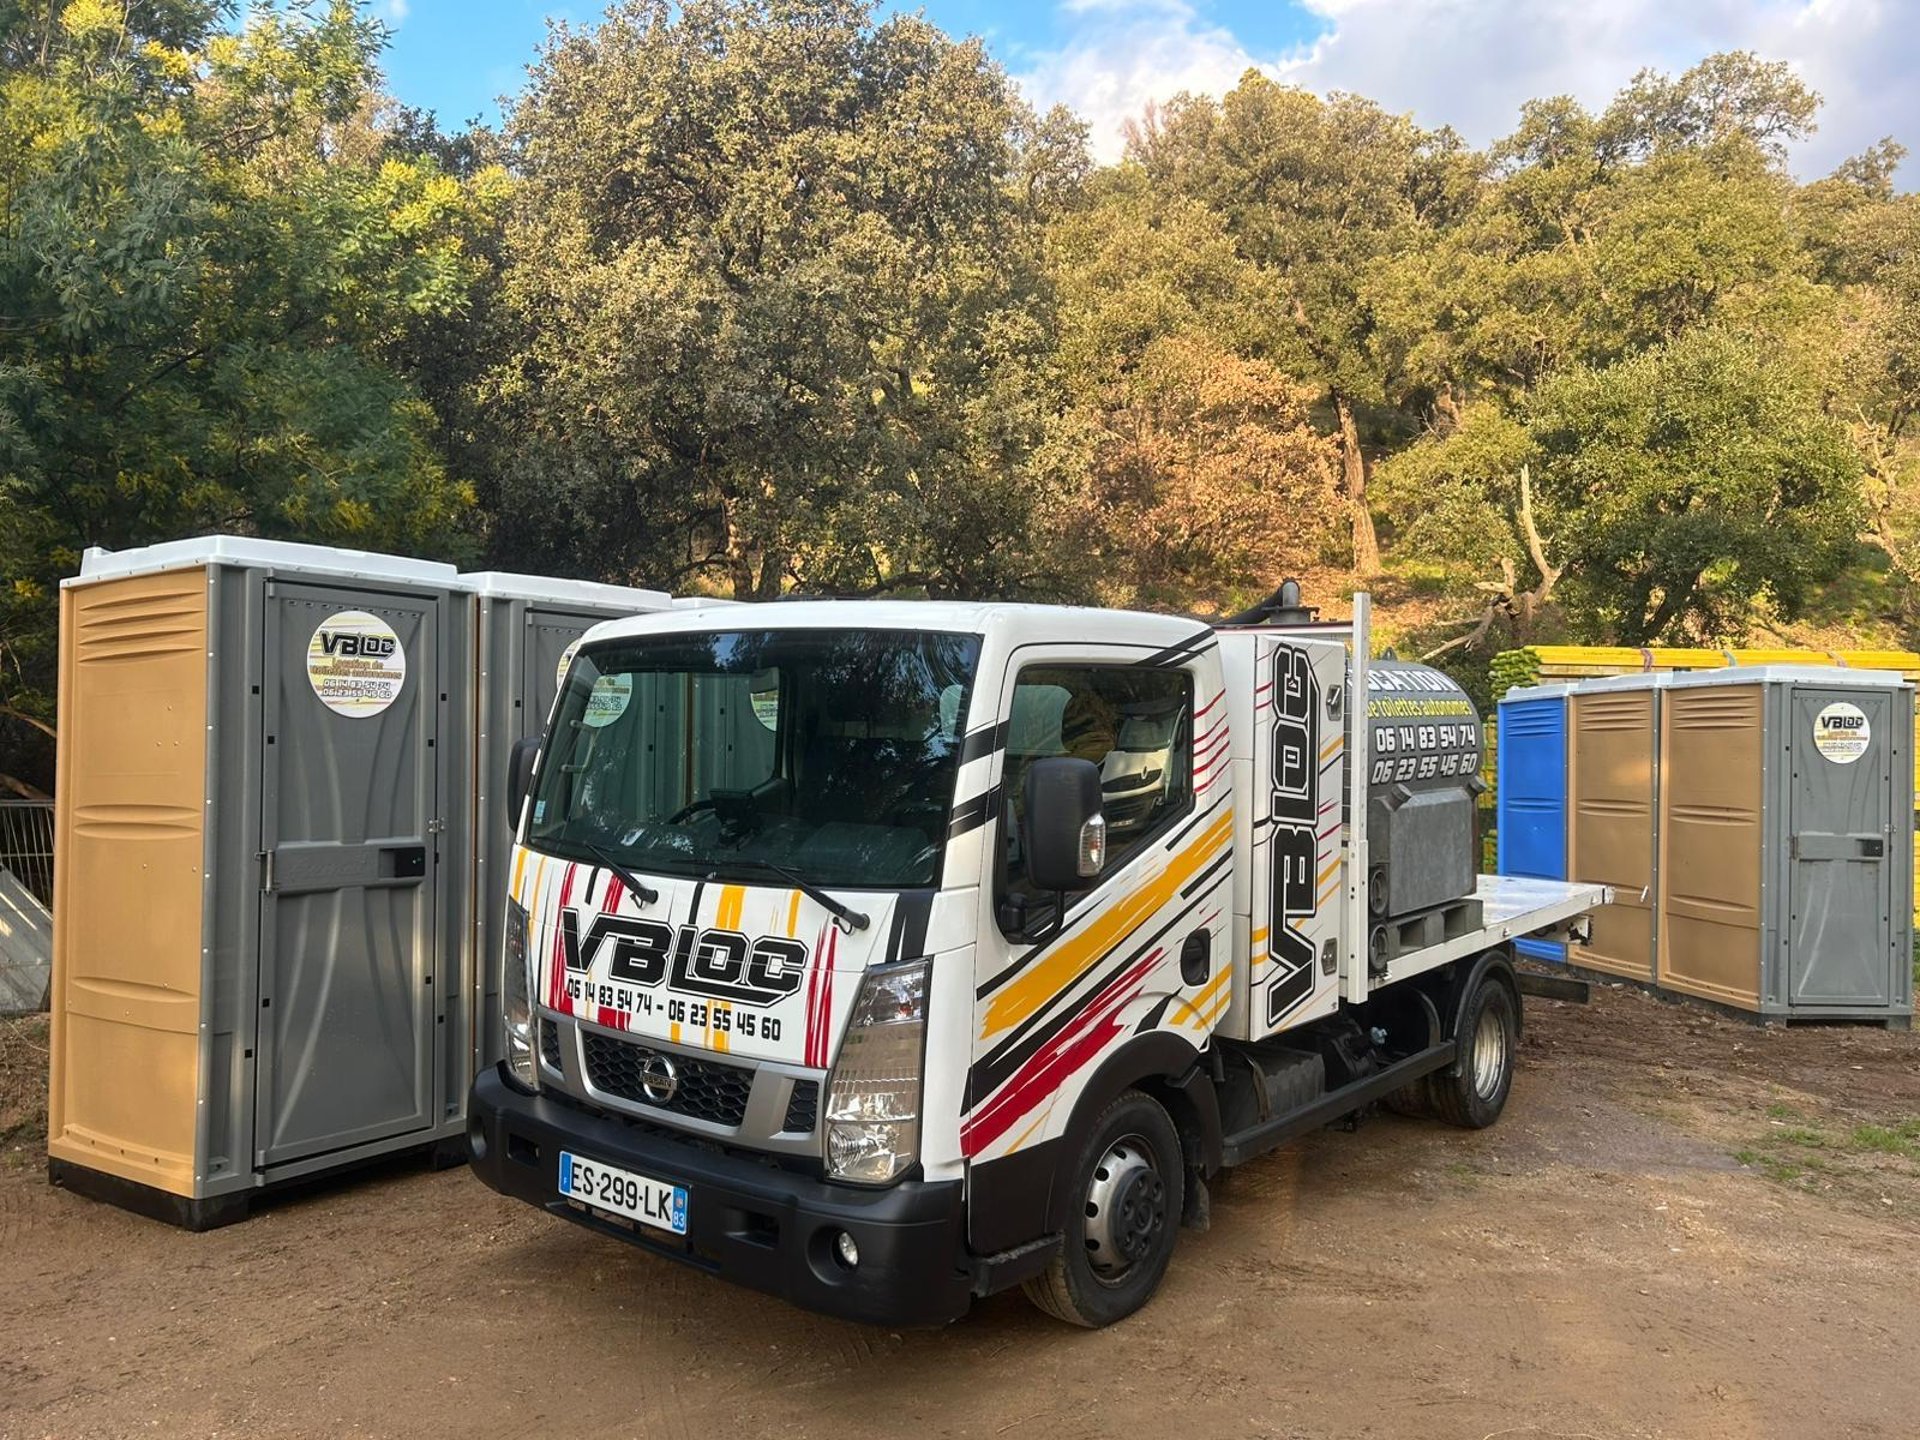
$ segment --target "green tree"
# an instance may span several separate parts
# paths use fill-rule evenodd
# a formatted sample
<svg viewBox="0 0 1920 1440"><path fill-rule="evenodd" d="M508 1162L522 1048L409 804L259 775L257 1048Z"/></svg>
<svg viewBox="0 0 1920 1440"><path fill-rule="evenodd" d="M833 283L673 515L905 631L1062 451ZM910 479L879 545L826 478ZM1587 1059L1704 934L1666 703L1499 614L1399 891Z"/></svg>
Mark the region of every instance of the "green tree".
<svg viewBox="0 0 1920 1440"><path fill-rule="evenodd" d="M1782 68L1738 54L1710 57L1676 80L1645 72L1598 118L1565 97L1527 104L1518 130L1490 149L1486 182L1457 224L1423 229L1414 245L1373 265L1363 289L1377 322L1371 341L1392 394L1413 403L1433 396L1435 423L1452 424L1461 405L1492 397L1512 404L1560 365L1605 365L1709 321L1785 331L1819 306L1792 213L1796 190L1781 161L1780 144L1808 133L1817 100Z"/></svg>
<svg viewBox="0 0 1920 1440"><path fill-rule="evenodd" d="M1472 412L1454 432L1415 445L1390 469L1389 503L1414 537L1471 575L1491 557L1505 565L1506 579L1488 613L1515 608L1515 567L1526 562L1566 608L1575 635L1637 645L1741 638L1756 612L1789 621L1852 559L1862 517L1860 456L1843 423L1826 411L1817 373L1765 342L1703 327L1603 368L1575 366L1547 378L1513 419L1490 407Z"/></svg>
<svg viewBox="0 0 1920 1440"><path fill-rule="evenodd" d="M1757 539L1700 519L1700 505L1660 479L1657 447L1631 482L1614 409L1571 403L1576 391L1623 398L1657 372L1679 387L1662 402L1660 437L1714 432L1750 456L1767 441L1738 427L1790 414L1824 423L1777 437L1821 474L1839 380L1834 338L1845 329L1832 275L1860 188L1812 204L1783 168L1784 145L1810 131L1818 101L1782 66L1735 54L1711 57L1676 79L1644 72L1599 116L1564 97L1527 104L1516 133L1493 146L1472 204L1454 224L1417 231L1413 244L1374 263L1363 288L1376 323L1369 340L1392 397L1425 412L1427 433L1383 467L1380 488L1398 562L1427 575L1479 612L1469 642L1526 640L1566 626L1581 639L1741 633L1756 614L1797 610L1810 577L1839 564L1831 523L1854 499L1825 484L1809 494L1784 472L1777 511L1813 545L1763 584ZM1725 468L1697 493L1709 497L1759 485L1762 477ZM1589 459L1618 482L1566 489L1566 477ZM1602 516L1614 541L1663 547L1638 558L1603 553ZM1895 157L1875 153L1860 161L1861 174L1884 184ZM1719 563L1704 563L1708 536L1730 547ZM1566 413L1547 444L1546 417L1556 406Z"/></svg>
<svg viewBox="0 0 1920 1440"><path fill-rule="evenodd" d="M467 490L448 476L430 441L430 418L416 391L378 355L422 317L458 313L475 273L470 241L502 199L506 179L497 170L459 181L428 160L382 157L369 136L381 29L350 4L261 6L235 31L224 5L72 3L0 11L0 198L0 651L0 706L37 734L51 724L53 593L88 544L115 548L216 529L443 552L458 548Z"/></svg>
<svg viewBox="0 0 1920 1440"><path fill-rule="evenodd" d="M1891 598L1909 626L1920 618L1920 300L1920 196L1895 194L1888 179L1901 147L1885 142L1808 189L1801 208L1810 234L1810 248L1838 296L1828 323L1799 337L1798 351L1825 367L1830 409L1848 425L1865 466L1864 491L1870 541L1885 557L1892 581Z"/></svg>
<svg viewBox="0 0 1920 1440"><path fill-rule="evenodd" d="M1796 617L1816 587L1835 576L1850 556L1860 521L1860 457L1803 369L1762 342L1700 328L1604 371L1576 369L1545 384L1527 419L1538 453L1545 526L1562 547L1574 600L1624 644L1712 638L1741 634L1757 602L1784 620Z"/></svg>
<svg viewBox="0 0 1920 1440"><path fill-rule="evenodd" d="M1058 363L1068 401L1058 430L1076 450L1073 470L1084 477L1068 516L1072 554L1083 562L1088 590L1109 603L1232 607L1270 591L1284 575L1321 564L1345 509L1336 485L1337 447L1316 432L1309 411L1315 393L1258 356L1260 274L1237 253L1223 219L1194 200L1156 190L1141 167L1128 165L1100 177L1092 201L1056 222L1049 254L1060 293Z"/></svg>
<svg viewBox="0 0 1920 1440"><path fill-rule="evenodd" d="M556 26L506 131L523 181L509 230L504 295L510 350L493 372L487 393L511 439L489 502L497 512L497 545L522 564L573 557L597 572L679 587L707 574L742 597L769 597L792 583L858 593L914 587L948 594L1058 587L1033 542L1064 479L1046 465L1046 423L1058 404L1049 364L1051 300L1040 253L1044 221L1072 196L1086 163L1079 128L1062 115L1035 118L975 42L954 43L915 15L875 22L869 0L629 0L591 29Z"/></svg>
<svg viewBox="0 0 1920 1440"><path fill-rule="evenodd" d="M1363 411L1387 404L1385 381L1368 342L1375 323L1363 282L1372 266L1411 247L1420 229L1450 223L1473 194L1474 171L1457 136L1448 131L1428 132L1356 95L1336 94L1324 99L1249 71L1222 101L1183 94L1135 130L1128 150L1157 185L1199 200L1224 218L1242 256L1260 268L1264 291L1265 359L1318 389L1330 413L1351 522L1353 564L1363 576L1379 569L1379 548L1367 490L1372 460L1362 434Z"/></svg>

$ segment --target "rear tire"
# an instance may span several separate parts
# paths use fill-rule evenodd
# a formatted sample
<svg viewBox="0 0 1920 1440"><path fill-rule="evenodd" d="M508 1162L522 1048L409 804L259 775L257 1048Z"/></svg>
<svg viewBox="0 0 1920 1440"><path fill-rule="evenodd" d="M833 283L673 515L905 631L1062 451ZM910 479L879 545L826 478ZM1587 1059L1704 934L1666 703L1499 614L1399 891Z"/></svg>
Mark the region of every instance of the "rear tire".
<svg viewBox="0 0 1920 1440"><path fill-rule="evenodd" d="M1428 1077L1427 1085L1433 1113L1445 1122L1462 1128L1483 1129L1498 1120L1510 1092L1518 1038L1518 1009L1513 993L1498 975L1484 976L1460 1015L1459 1030L1460 1047L1457 1074L1443 1070Z"/></svg>
<svg viewBox="0 0 1920 1440"><path fill-rule="evenodd" d="M1103 1328L1141 1309L1157 1290L1175 1248L1184 1201L1185 1167L1177 1132L1165 1110L1147 1095L1131 1089L1122 1094L1099 1116L1067 1182L1078 1201L1067 1223L1062 1249L1045 1272L1022 1283L1025 1293L1038 1308L1063 1321L1088 1328Z"/></svg>

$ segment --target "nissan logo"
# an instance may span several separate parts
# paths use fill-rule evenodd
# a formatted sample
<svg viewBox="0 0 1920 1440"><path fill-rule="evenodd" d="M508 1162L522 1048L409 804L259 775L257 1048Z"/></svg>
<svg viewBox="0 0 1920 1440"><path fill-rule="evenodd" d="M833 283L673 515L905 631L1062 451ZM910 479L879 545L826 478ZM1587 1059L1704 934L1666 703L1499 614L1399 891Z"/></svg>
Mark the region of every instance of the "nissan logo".
<svg viewBox="0 0 1920 1440"><path fill-rule="evenodd" d="M653 1053L642 1063L640 1081L642 1090L650 1102L663 1105L670 1101L677 1092L679 1084L677 1070L671 1059L662 1054Z"/></svg>

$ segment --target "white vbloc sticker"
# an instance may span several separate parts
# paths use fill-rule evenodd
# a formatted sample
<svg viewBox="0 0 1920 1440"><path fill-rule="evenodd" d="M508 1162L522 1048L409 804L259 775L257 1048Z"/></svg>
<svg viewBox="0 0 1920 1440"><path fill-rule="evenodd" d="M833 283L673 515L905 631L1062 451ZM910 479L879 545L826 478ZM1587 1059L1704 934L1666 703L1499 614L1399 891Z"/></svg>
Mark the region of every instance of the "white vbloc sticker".
<svg viewBox="0 0 1920 1440"><path fill-rule="evenodd" d="M334 613L321 623L309 641L306 668L312 688L324 706L348 718L367 718L380 713L392 704L403 688L407 669L405 650L394 630L381 618L365 611L346 611Z"/></svg>
<svg viewBox="0 0 1920 1440"><path fill-rule="evenodd" d="M1871 732L1869 718L1859 707L1848 702L1834 702L1823 708L1816 717L1814 725L1814 745L1824 759L1839 764L1849 764L1858 760L1869 747Z"/></svg>

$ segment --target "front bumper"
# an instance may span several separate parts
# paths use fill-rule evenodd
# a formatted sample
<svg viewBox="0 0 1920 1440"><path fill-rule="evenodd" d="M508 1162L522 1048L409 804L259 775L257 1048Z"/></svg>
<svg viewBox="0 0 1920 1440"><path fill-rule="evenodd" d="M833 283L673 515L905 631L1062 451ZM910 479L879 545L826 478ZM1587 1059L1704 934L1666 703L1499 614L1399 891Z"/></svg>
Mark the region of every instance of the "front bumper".
<svg viewBox="0 0 1920 1440"><path fill-rule="evenodd" d="M470 1094L468 1138L472 1169L490 1187L585 1227L801 1306L842 1318L895 1326L940 1326L966 1313L972 1286L964 1240L962 1183L909 1180L877 1191L832 1184L689 1141L649 1127L587 1110L556 1096L528 1094L509 1084L495 1067L480 1072ZM558 1192L558 1154L564 1149L682 1185L688 1189L687 1237L622 1223L577 1207ZM834 1241L840 1230L853 1235L860 1263L850 1271L834 1255Z"/></svg>

